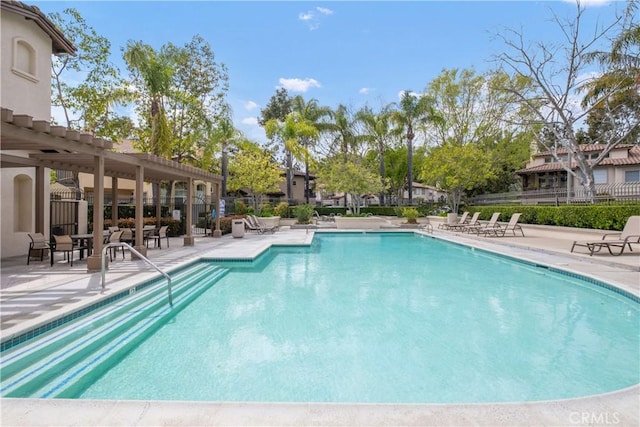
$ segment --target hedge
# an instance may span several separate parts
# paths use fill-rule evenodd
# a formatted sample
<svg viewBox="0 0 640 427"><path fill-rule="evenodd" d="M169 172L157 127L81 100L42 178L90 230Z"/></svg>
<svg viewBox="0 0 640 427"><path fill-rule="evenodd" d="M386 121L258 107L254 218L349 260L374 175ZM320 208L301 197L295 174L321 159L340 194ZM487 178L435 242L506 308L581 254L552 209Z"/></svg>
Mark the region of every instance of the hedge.
<svg viewBox="0 0 640 427"><path fill-rule="evenodd" d="M518 222L528 224L548 225L583 228L621 231L631 215L640 215L640 204L636 205L573 205L551 206L504 205L484 206L469 206L465 209L471 212L480 211L480 219L488 220L494 212L501 212L500 221L508 221L513 213L523 213Z"/></svg>

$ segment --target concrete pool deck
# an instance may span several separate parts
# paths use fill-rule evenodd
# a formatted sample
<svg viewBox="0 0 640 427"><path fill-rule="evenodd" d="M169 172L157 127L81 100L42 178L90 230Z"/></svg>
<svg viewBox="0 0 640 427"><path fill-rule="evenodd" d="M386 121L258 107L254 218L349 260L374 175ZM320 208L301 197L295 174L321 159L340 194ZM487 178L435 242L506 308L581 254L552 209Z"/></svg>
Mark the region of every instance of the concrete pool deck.
<svg viewBox="0 0 640 427"><path fill-rule="evenodd" d="M224 402L113 401L45 399L0 399L2 426L101 425L173 425L180 426L205 425L510 425L640 425L640 386L636 386L607 394L582 398L543 402L484 404L357 404ZM25 258L2 260L0 289L1 331L3 341L156 276L156 272L140 262L122 261L122 254L111 264L106 276L106 289L102 290L100 273L86 274L86 261L74 262L73 268L61 261L50 267L48 261L33 261L27 267ZM606 252L589 256L583 248L578 248L576 253L569 253L573 240L597 240L604 232L598 231L524 225L525 237L487 238L437 230L432 233L435 237L480 248L573 272L612 284L636 296L640 296L640 252L635 245L634 251L615 257ZM314 230L295 230L284 227L278 233L265 235L247 234L241 239L234 239L229 235L219 238L197 237L195 246L184 247L181 238L173 238L168 249L149 249L149 258L163 269L173 269L200 257L219 258L253 258L273 244L288 245L305 245L311 242Z"/></svg>

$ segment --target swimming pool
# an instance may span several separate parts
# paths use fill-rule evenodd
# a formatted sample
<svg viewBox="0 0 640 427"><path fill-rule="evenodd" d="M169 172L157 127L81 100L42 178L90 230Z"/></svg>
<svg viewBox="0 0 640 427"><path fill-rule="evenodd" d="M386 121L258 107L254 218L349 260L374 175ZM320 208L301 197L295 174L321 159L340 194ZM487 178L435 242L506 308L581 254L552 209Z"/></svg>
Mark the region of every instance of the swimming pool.
<svg viewBox="0 0 640 427"><path fill-rule="evenodd" d="M161 320L156 330L125 357L118 356L117 365L88 376L81 387L70 388L65 397L129 399L375 402L472 402L541 400L590 395L638 384L638 303L617 292L541 267L519 263L481 251L414 235L364 234L316 235L312 247L273 249L255 263L232 263L214 280L200 288L197 295L167 320ZM203 270L202 277L212 276L208 270Z"/></svg>

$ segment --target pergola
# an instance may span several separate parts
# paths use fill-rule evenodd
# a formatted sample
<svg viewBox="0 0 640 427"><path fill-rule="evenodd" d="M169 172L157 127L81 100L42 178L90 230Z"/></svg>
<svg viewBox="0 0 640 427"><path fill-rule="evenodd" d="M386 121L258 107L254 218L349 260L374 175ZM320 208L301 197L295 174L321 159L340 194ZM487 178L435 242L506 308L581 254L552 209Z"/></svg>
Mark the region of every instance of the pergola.
<svg viewBox="0 0 640 427"><path fill-rule="evenodd" d="M45 184L49 177L45 175L45 168L58 169L93 174L94 180L93 237L93 252L87 261L88 271L100 271L102 267L101 252L103 248L104 210L104 177L111 177L114 194L117 190L117 178L136 180L135 198L135 227L140 231L143 227L143 182L157 183L170 180L187 182L187 205L185 245L193 245L192 222L193 181L198 180L211 183L215 189L214 194L214 206L218 206L220 197L221 177L194 167L148 154L119 153L112 151L113 142L60 126L52 126L48 121L38 121L27 115L14 115L12 110L1 108L0 149L0 168L23 167L32 167L36 169L35 192L36 200L35 211L35 231L44 233L45 228L44 211L49 208L43 205ZM146 255L142 233L136 233L135 249ZM218 215L214 237L221 236ZM160 197L156 201L156 215L160 220ZM116 220L117 206L114 206L113 213Z"/></svg>

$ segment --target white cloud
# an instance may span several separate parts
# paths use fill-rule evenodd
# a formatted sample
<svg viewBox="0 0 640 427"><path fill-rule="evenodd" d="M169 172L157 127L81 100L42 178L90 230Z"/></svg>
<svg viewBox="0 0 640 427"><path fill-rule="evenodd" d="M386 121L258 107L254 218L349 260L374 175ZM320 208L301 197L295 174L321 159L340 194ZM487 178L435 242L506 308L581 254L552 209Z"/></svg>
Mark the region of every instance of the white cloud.
<svg viewBox="0 0 640 427"><path fill-rule="evenodd" d="M325 15L331 15L334 13L333 10L327 8L321 7L316 7L316 10L322 14Z"/></svg>
<svg viewBox="0 0 640 427"><path fill-rule="evenodd" d="M372 91L376 89L365 87L364 87L359 90L359 92L360 94L365 95L369 94Z"/></svg>
<svg viewBox="0 0 640 427"><path fill-rule="evenodd" d="M259 126L257 117L246 117L241 120L241 122L242 124L252 126Z"/></svg>
<svg viewBox="0 0 640 427"><path fill-rule="evenodd" d="M248 101L244 104L244 108L248 111L251 111L259 107L259 105L253 101Z"/></svg>
<svg viewBox="0 0 640 427"><path fill-rule="evenodd" d="M315 7L317 8L308 11L299 13L298 18L302 21L306 23L310 31L317 30L320 26L320 20L321 16L318 15L328 16L334 14L333 10L327 8L321 7Z"/></svg>
<svg viewBox="0 0 640 427"><path fill-rule="evenodd" d="M288 79L286 78L280 78L279 82L282 86L284 88L290 91L297 92L306 92L309 88L315 87L320 88L321 84L316 80L312 78L301 79L295 78Z"/></svg>

